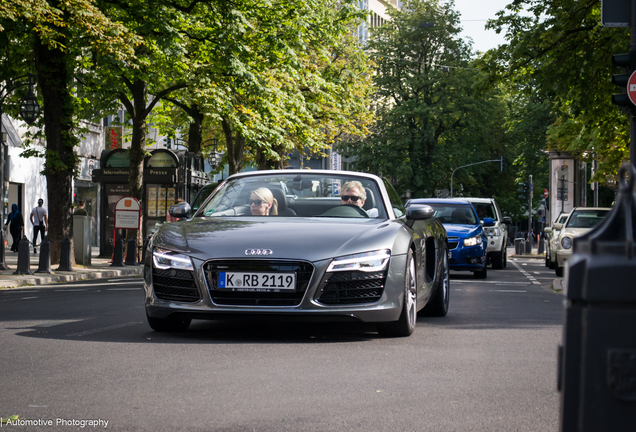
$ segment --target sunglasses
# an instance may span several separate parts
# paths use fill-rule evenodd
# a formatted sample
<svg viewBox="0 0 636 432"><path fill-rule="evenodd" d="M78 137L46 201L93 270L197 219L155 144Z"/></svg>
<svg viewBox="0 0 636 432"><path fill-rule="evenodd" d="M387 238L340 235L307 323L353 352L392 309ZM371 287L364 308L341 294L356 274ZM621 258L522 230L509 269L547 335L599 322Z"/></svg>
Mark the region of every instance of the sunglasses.
<svg viewBox="0 0 636 432"><path fill-rule="evenodd" d="M263 204L263 203L267 203L267 201L259 200L250 200L250 205L255 205L259 206Z"/></svg>
<svg viewBox="0 0 636 432"><path fill-rule="evenodd" d="M354 202L358 202L358 200L362 200L362 197L356 196L345 195L341 196L341 198L342 201L346 201L350 200Z"/></svg>

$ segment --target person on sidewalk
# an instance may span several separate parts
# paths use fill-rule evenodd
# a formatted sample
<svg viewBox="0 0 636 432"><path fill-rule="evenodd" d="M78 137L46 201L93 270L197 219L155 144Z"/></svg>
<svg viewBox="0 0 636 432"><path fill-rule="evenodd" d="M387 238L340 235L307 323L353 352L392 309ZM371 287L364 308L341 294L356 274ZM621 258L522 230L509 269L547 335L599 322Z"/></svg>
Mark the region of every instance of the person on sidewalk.
<svg viewBox="0 0 636 432"><path fill-rule="evenodd" d="M8 215L7 220L4 226L5 232L8 226L13 239L13 243L11 247L11 252L18 252L18 245L24 233L24 220L22 215L19 211L18 205L14 203L12 206L12 212Z"/></svg>
<svg viewBox="0 0 636 432"><path fill-rule="evenodd" d="M77 210L76 208L73 214L76 215L80 215L87 216L88 214L85 208L85 202L82 200L80 200L79 203Z"/></svg>
<svg viewBox="0 0 636 432"><path fill-rule="evenodd" d="M41 233L41 240L44 240L45 233L47 230L48 221L47 216L47 212L43 205L44 201L41 197L38 201L38 206L33 208L30 217L31 222L33 225L33 240L34 254L36 254L37 250L36 246L38 233Z"/></svg>

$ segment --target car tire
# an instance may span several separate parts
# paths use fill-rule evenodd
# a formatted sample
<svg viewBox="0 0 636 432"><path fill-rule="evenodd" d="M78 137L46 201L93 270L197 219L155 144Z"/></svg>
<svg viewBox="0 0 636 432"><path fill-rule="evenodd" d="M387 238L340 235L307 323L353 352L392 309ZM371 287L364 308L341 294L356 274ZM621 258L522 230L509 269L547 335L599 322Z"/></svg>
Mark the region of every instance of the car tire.
<svg viewBox="0 0 636 432"><path fill-rule="evenodd" d="M187 330L191 323L191 319L179 318L161 318L151 317L146 313L148 324L153 330L157 332L182 332Z"/></svg>
<svg viewBox="0 0 636 432"><path fill-rule="evenodd" d="M506 255L505 246L502 251L493 256L492 261L493 269L501 269L505 268Z"/></svg>
<svg viewBox="0 0 636 432"><path fill-rule="evenodd" d="M550 267L550 257L548 252L546 252L545 259L545 267Z"/></svg>
<svg viewBox="0 0 636 432"><path fill-rule="evenodd" d="M410 249L407 258L407 263L405 271L405 288L402 309L399 319L393 322L379 323L376 325L379 335L387 337L403 337L410 336L414 331L416 325L417 315L417 284L415 266L412 252Z"/></svg>
<svg viewBox="0 0 636 432"><path fill-rule="evenodd" d="M559 277L563 277L564 275L564 268L560 266L559 267L558 260L555 259L555 268L554 266L556 276Z"/></svg>
<svg viewBox="0 0 636 432"><path fill-rule="evenodd" d="M507 248L508 247L504 246L503 251L504 256L503 263L503 268L506 268L507 266Z"/></svg>
<svg viewBox="0 0 636 432"><path fill-rule="evenodd" d="M449 306L450 286L450 274L448 253L444 249L443 254L442 263L438 280L436 283L434 298L432 298L422 311L422 316L443 317L447 315Z"/></svg>
<svg viewBox="0 0 636 432"><path fill-rule="evenodd" d="M483 270L474 272L474 278L477 279L486 279L487 277L487 266L484 266Z"/></svg>
<svg viewBox="0 0 636 432"><path fill-rule="evenodd" d="M554 261L551 259L550 258L549 267L551 269L555 269L556 265L555 261Z"/></svg>

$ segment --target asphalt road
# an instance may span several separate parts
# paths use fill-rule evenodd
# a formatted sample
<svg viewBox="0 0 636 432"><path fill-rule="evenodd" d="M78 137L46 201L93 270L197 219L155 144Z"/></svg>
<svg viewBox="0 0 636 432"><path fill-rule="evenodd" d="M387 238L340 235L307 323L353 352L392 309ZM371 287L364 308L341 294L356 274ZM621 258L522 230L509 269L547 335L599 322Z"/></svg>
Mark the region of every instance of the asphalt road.
<svg viewBox="0 0 636 432"><path fill-rule="evenodd" d="M506 270L489 270L487 280L474 280L471 274L452 272L450 313L444 318L419 318L415 334L409 338L381 339L370 325L281 324L269 321L233 323L195 321L185 334L158 334L146 325L140 279L112 279L44 287L0 291L0 416L19 415L22 420L51 422L53 426L16 426L9 430L104 430L119 431L366 431L557 431L560 396L556 389L556 356L563 318L562 296L549 290L555 275L538 260L510 260ZM80 420L101 421L95 427Z"/></svg>

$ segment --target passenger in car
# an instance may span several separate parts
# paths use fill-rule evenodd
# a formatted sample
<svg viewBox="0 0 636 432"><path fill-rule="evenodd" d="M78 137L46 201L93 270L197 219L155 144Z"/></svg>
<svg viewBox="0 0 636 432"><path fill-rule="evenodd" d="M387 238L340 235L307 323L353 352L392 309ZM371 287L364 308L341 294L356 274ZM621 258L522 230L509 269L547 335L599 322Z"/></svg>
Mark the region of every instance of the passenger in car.
<svg viewBox="0 0 636 432"><path fill-rule="evenodd" d="M365 189L361 182L357 181L346 182L342 187L341 200L341 205L349 204L358 206L362 208L366 200L366 194ZM378 217L378 212L377 208L367 209L366 211L369 217Z"/></svg>
<svg viewBox="0 0 636 432"><path fill-rule="evenodd" d="M250 210L253 215L278 215L278 202L273 196L272 192L267 188L261 187L251 192L250 199Z"/></svg>

